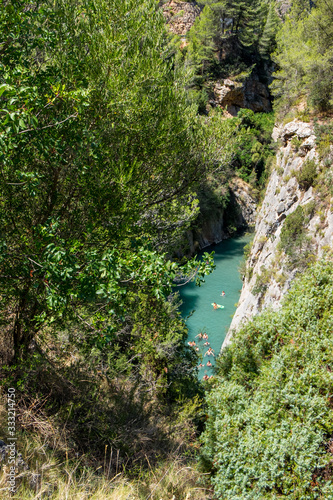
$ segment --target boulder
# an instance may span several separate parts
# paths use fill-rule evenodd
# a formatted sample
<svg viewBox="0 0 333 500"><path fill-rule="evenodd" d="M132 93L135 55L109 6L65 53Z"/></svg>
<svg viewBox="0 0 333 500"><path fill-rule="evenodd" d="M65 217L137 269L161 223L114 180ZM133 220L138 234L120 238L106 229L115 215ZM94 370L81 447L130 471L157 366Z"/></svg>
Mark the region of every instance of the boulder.
<svg viewBox="0 0 333 500"><path fill-rule="evenodd" d="M191 28L192 27L197 16L199 16L201 9L195 2L190 2L169 0L166 4L162 5L163 14L169 26L171 32L180 36L184 37Z"/></svg>
<svg viewBox="0 0 333 500"><path fill-rule="evenodd" d="M281 138L286 145L289 139L295 136L300 139L308 138L313 135L313 129L309 124L295 120L286 124L281 133Z"/></svg>
<svg viewBox="0 0 333 500"><path fill-rule="evenodd" d="M300 147L299 151L299 155L301 156L305 156L308 152L316 147L316 136L314 135L310 135L302 144Z"/></svg>

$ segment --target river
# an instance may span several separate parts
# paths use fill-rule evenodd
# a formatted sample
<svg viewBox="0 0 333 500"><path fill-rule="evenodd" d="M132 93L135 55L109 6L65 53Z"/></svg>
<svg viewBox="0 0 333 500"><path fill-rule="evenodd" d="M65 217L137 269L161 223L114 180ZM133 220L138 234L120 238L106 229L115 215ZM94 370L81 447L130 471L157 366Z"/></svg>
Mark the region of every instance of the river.
<svg viewBox="0 0 333 500"><path fill-rule="evenodd" d="M236 304L239 299L242 286L242 281L238 269L244 253L244 246L252 239L252 235L248 234L226 240L216 245L206 248L201 253L215 251L214 259L216 267L212 274L206 277L205 283L198 287L193 283L189 283L180 288L180 296L183 302L181 312L186 321L189 332L187 342L195 341L196 345L192 348L199 349L198 353L203 357L199 362L205 366L199 368L199 376L200 380L205 374L209 376L213 374L213 368L215 361L214 356L205 354L210 347L214 350L214 354L218 355L236 309ZM208 340L200 340L197 336L200 332L208 334ZM225 306L223 309L213 309L212 302ZM207 362L211 362L212 367L207 367ZM203 346L206 341L209 345ZM221 296L223 290L225 295Z"/></svg>

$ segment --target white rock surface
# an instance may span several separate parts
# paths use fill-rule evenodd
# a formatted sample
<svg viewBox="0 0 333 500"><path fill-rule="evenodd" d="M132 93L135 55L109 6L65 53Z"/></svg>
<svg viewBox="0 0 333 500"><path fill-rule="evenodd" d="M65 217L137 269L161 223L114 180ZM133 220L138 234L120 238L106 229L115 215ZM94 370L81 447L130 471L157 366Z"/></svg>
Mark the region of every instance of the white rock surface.
<svg viewBox="0 0 333 500"><path fill-rule="evenodd" d="M296 210L299 205L305 206L312 201L318 202L318 194L315 189L311 187L305 192L301 190L294 175L302 166L307 159L313 159L319 162L318 155L316 151L316 140L312 125L295 120L284 127L279 133L284 145L278 150L276 167L271 174L263 202L258 214L255 229L255 234L250 255L247 264L247 276L244 280L240 299L227 336L223 344L222 349L230 343L234 331L238 329L252 317L263 309L269 307L275 310L279 308L283 297L288 290L297 272L286 267L286 256L278 250L281 230L287 216ZM331 203L320 216L316 215L311 217L306 229L308 236L312 239L313 253L320 257L328 247L333 248L333 227L332 198ZM261 293L254 294L253 291L256 287L257 277L264 272L268 276L265 290ZM304 139L298 151L294 151L290 140L295 136ZM274 137L279 138L276 127Z"/></svg>

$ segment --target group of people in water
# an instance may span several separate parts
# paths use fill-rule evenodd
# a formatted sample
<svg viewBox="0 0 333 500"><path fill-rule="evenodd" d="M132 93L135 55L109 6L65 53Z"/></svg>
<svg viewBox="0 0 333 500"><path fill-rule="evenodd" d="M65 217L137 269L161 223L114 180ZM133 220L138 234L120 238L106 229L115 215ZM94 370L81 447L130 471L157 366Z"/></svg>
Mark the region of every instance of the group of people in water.
<svg viewBox="0 0 333 500"><path fill-rule="evenodd" d="M195 337L200 339L198 340L207 340L202 344L206 347L207 347L211 344L208 342L208 334L205 332L201 332ZM204 356L215 356L214 352L216 352L211 348L213 347L209 347L207 351L205 352ZM208 367L212 367L214 365L208 360L209 361L205 364L201 363L198 365L198 368L202 368L206 366ZM197 347L197 345L195 341L189 341L188 344L190 347L194 347L196 351L199 351L199 347ZM212 378L205 375L203 380L207 380L207 377Z"/></svg>
<svg viewBox="0 0 333 500"><path fill-rule="evenodd" d="M204 340L206 341L202 344L206 347L210 346L211 345L208 341L208 334L205 332L200 332L195 336L200 340L198 341ZM215 357L214 350L212 347L209 347L207 351L205 352L204 357L207 356L211 356ZM209 368L213 366L213 365L209 359L206 364L202 363L198 364L198 368L202 368L206 366ZM188 344L191 347L195 348L196 352L200 350L195 341L189 341ZM208 376L210 375L205 374L203 377L203 380L207 380L214 377L213 376L213 375ZM224 306L219 306L217 303L213 302L212 304L214 309L216 309ZM224 297L225 296L225 292L223 290L220 296Z"/></svg>
<svg viewBox="0 0 333 500"><path fill-rule="evenodd" d="M203 366L211 367L213 366L211 362L209 360L206 365L202 363L201 363L197 366L200 368L205 367Z"/></svg>
<svg viewBox="0 0 333 500"><path fill-rule="evenodd" d="M212 355L215 356L214 351L210 346L204 355L204 356L208 356ZM196 351L199 351L199 347L196 346L196 342L194 341L189 341L188 344L190 347L194 347ZM206 333L202 334L200 333L197 337L199 336L199 339L208 338L208 336ZM206 346L210 345L210 343L206 341L203 345ZM201 334L201 338L200 336Z"/></svg>
<svg viewBox="0 0 333 500"><path fill-rule="evenodd" d="M208 340L206 339L208 339L208 334L206 333L201 333L201 332L197 335L195 336L200 338L199 339L199 340L204 339Z"/></svg>

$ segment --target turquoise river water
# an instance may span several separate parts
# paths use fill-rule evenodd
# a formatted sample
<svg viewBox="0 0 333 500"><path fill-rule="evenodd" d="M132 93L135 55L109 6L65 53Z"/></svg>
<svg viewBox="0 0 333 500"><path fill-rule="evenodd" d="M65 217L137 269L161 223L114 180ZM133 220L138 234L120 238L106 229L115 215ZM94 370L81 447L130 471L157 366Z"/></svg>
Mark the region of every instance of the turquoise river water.
<svg viewBox="0 0 333 500"><path fill-rule="evenodd" d="M214 367L215 361L214 356L205 354L210 347L214 350L215 357L218 355L236 309L235 304L238 302L242 285L240 274L238 269L244 253L244 246L251 240L252 236L248 234L223 241L218 244L204 249L202 253L215 251L214 259L216 267L212 274L205 278L205 283L198 287L193 283L189 283L179 288L181 298L183 302L181 309L182 314L186 321L189 332L187 342L197 342L193 349L199 348L198 353L202 355L202 362L203 366L199 368L199 376L200 380L206 373L209 377L213 372L212 367L207 367L207 362L211 362ZM208 334L208 340L200 340L197 336L200 332ZM223 309L213 309L212 302L225 306ZM209 345L203 346L206 341ZM225 295L221 296L223 290Z"/></svg>

